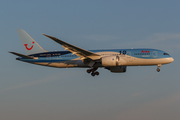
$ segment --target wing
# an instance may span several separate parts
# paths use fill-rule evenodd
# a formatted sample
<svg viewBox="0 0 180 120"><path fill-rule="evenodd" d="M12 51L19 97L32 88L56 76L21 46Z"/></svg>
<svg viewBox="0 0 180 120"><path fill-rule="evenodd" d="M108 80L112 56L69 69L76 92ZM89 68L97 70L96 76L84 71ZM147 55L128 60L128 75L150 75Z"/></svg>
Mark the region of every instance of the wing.
<svg viewBox="0 0 180 120"><path fill-rule="evenodd" d="M62 47L63 47L68 50L74 54L75 54L81 58L81 60L88 59L89 58L93 60L97 60L101 58L101 56L92 52L91 52L87 50L85 50L83 49L70 44L63 41L54 37L44 34L43 35L45 36L62 45Z"/></svg>

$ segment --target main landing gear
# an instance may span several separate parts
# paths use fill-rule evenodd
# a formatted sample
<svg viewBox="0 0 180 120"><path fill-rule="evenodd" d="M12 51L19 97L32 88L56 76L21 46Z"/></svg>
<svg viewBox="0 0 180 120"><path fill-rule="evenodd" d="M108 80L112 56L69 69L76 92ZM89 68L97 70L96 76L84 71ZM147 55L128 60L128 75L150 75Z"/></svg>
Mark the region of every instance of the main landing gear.
<svg viewBox="0 0 180 120"><path fill-rule="evenodd" d="M91 69L87 69L87 73L91 73L92 77L93 76L97 75L98 77L99 73L98 71L95 71L99 68L93 68Z"/></svg>

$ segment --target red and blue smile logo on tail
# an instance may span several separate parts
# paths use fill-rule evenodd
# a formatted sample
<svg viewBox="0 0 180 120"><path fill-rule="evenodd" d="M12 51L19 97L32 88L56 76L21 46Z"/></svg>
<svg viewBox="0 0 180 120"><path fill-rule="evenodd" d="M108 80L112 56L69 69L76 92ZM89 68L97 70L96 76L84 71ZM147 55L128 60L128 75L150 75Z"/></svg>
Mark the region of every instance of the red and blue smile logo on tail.
<svg viewBox="0 0 180 120"><path fill-rule="evenodd" d="M31 50L33 48L33 44L30 48L26 47L29 45L28 44L24 44L24 45L27 50ZM36 43L34 42L33 40L32 44Z"/></svg>

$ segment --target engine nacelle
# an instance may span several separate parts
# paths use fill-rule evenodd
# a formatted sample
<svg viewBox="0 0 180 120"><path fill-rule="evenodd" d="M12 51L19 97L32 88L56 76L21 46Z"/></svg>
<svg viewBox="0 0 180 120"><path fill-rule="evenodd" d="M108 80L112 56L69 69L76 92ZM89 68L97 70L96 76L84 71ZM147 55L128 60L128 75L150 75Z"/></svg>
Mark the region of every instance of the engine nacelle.
<svg viewBox="0 0 180 120"><path fill-rule="evenodd" d="M126 66L122 66L118 67L108 67L104 68L107 69L111 71L111 72L118 73L122 73L126 72Z"/></svg>
<svg viewBox="0 0 180 120"><path fill-rule="evenodd" d="M103 57L101 58L102 66L106 66L104 67L109 66L118 66L119 64L119 59L120 61L119 56L106 56L108 57Z"/></svg>

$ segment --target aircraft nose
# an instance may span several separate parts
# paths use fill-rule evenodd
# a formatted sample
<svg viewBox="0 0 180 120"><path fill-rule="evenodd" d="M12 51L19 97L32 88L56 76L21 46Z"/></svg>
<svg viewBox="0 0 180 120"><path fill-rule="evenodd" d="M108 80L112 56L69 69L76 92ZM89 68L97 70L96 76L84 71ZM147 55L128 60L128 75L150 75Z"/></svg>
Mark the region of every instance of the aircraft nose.
<svg viewBox="0 0 180 120"><path fill-rule="evenodd" d="M174 60L172 57L168 60L171 62L175 61Z"/></svg>

